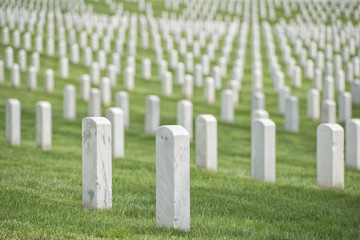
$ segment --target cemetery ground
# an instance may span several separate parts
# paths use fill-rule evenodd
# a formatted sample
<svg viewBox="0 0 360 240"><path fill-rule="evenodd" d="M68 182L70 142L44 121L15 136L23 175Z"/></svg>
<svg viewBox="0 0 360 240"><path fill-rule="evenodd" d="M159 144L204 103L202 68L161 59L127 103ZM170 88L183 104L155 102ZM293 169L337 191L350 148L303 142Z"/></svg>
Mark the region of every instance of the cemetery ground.
<svg viewBox="0 0 360 240"><path fill-rule="evenodd" d="M0 115L5 120L5 104L7 99L16 96L21 102L22 142L20 147L7 146L5 138L5 121L0 121L0 200L0 238L7 238L139 238L161 238L180 237L203 238L312 238L355 239L360 237L359 223L360 176L357 170L345 168L345 189L319 189L316 184L316 128L320 122L306 120L306 90L299 90L293 94L300 98L301 134L285 132L283 118L277 114L277 97L273 90L269 76L264 73L264 87L267 98L266 105L271 117L276 123L276 184L251 180L251 141L250 123L251 101L251 67L246 64L239 106L236 110L235 124L218 123L218 138L219 164L217 173L196 169L194 141L191 142L191 228L190 232L156 227L155 218L155 137L144 135L145 98L150 94L161 94L161 86L154 73L150 81L142 80L140 74L136 73L136 90L130 93L130 128L126 130L125 143L125 159L113 159L113 210L96 211L84 210L82 206L81 119L87 116L87 103L77 100L77 119L73 121L63 120L63 87L70 83L78 87L81 74L88 70L79 65L70 65L71 77L64 81L55 73L55 92L49 95L44 92L42 75L38 75L38 88L34 92L26 89L26 73L22 73L20 89L12 89L8 80L0 89ZM51 151L36 150L35 133L35 103L41 100L46 100L53 104L53 146ZM176 124L176 104L181 98L181 87L174 85L173 97L161 97L161 125ZM209 113L220 119L220 95L217 91L216 103L210 106L203 103L202 89L194 88L194 116ZM41 69L51 68L57 69L58 59L41 55ZM120 77L117 87L111 91L114 98L116 91L122 90L122 80ZM354 108L353 117L360 117L360 108ZM311 85L311 80L304 80L303 85ZM251 62L250 50L245 58ZM0 53L5 52L5 46L0 46ZM138 54L148 55L153 53L143 51ZM137 61L137 69L141 67ZM10 75L8 69L5 74Z"/></svg>
<svg viewBox="0 0 360 240"><path fill-rule="evenodd" d="M80 100L80 76L90 71L81 64L69 64L70 78L61 80L58 66L60 58L41 55L37 90L29 91L27 87L27 72L21 72L21 87L17 89L10 87L10 70L5 70L6 82L0 88L0 239L59 239L116 238L125 239L154 238L159 239L182 238L216 239L220 238L249 239L360 239L360 171L345 167L345 189L322 189L317 187L316 156L316 130L321 121L308 121L306 111L306 95L312 84L311 80L303 78L303 88L292 90L292 95L298 97L300 102L300 133L292 133L284 131L284 118L278 112L278 97L272 86L267 59L263 57L263 77L266 108L276 125L276 184L251 179L251 99L252 80L251 29L247 43L244 73L238 106L235 111L235 124L229 124L220 122L221 91L216 91L216 102L212 105L205 104L203 98L203 88L194 88L193 104L195 117L201 114L213 114L218 120L218 172L202 170L196 167L194 138L191 143L190 160L190 188L191 230L187 231L156 227L156 172L155 137L144 134L145 98L152 93L161 98L161 125L176 125L176 103L182 99L182 88L174 83L174 94L169 97L162 96L154 52L137 47L135 90L129 93L130 107L130 126L125 132L125 157L112 160L112 210L84 210L82 203L82 141L81 122L87 115L88 104ZM52 104L52 150L42 151L36 148L35 133L35 102L47 100ZM21 103L21 146L14 147L7 145L5 137L5 107L7 99L17 97ZM73 121L63 120L63 89L66 84L73 84L77 90L77 118ZM55 92L50 94L44 92L44 72L48 67L55 70ZM152 59L152 76L149 81L141 78L141 60L146 57ZM117 86L112 89L112 106L115 105L115 93L123 89L123 73L118 76ZM353 107L353 118L360 118L360 107ZM228 77L223 78L223 86L229 80L232 63L228 63ZM0 44L0 58L4 60L5 46ZM262 38L262 54L266 57L265 42ZM290 85L291 79L286 76L285 84ZM122 56L121 61L124 66L126 56ZM107 108L102 106L103 117ZM19 49L14 48L14 57ZM286 63L280 62L284 70ZM347 82L346 91L351 88ZM106 76L106 71L102 71L102 76ZM31 55L28 51L28 63Z"/></svg>

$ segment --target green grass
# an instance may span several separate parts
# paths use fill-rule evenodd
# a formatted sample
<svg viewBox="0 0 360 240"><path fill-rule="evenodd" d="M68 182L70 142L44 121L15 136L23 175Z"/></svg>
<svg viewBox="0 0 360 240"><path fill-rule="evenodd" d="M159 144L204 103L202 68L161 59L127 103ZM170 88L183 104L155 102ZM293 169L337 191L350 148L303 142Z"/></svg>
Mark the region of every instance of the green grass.
<svg viewBox="0 0 360 240"><path fill-rule="evenodd" d="M26 72L21 75L21 88L15 89L10 87L10 72L6 71L6 82L0 89L0 238L43 239L80 239L95 238L146 239L191 238L208 239L229 238L240 239L360 239L360 207L360 171L345 168L345 189L319 189L316 184L316 128L320 122L306 120L306 92L311 86L311 81L303 78L303 88L291 90L300 99L301 132L297 134L284 132L284 118L277 113L277 97L273 90L269 73L264 40L262 44L266 107L276 124L276 184L251 180L251 147L250 130L251 82L251 41L249 37L243 85L234 125L220 123L220 91L216 96L216 104L209 106L203 103L203 89L194 88L194 116L207 113L215 115L219 121L218 128L219 165L218 172L208 172L196 168L194 142L191 143L191 228L189 232L156 227L155 214L155 137L144 135L145 99L149 94L158 94L161 98L161 124L176 124L176 104L181 98L181 87L174 85L173 97L161 96L161 86L158 80L154 51L137 49L136 90L130 93L130 128L126 130L125 159L113 159L113 209L105 211L92 211L82 209L81 121L87 114L87 103L77 100L77 120L71 122L63 120L63 87L70 83L76 85L79 98L79 81L81 74L91 72L81 65L70 65L70 78L66 80L60 79L58 70L59 58L41 55L41 68L38 78L38 88L34 91L27 91ZM51 151L36 150L35 135L35 103L41 100L48 100L53 106L53 147ZM5 104L7 99L15 97L21 101L22 127L22 141L19 147L7 146L5 139ZM44 93L43 76L46 68L53 68L55 72L55 91L52 95ZM146 81L141 79L141 60L144 56L152 59L152 80ZM116 88L112 90L113 100L116 92L123 89L122 73ZM353 108L353 118L360 118L360 108ZM5 46L0 45L0 59L4 59ZM223 87L230 78L229 74L223 81ZM122 67L126 61L122 56ZM288 77L285 84L290 85ZM133 7L134 3L126 3Z"/></svg>

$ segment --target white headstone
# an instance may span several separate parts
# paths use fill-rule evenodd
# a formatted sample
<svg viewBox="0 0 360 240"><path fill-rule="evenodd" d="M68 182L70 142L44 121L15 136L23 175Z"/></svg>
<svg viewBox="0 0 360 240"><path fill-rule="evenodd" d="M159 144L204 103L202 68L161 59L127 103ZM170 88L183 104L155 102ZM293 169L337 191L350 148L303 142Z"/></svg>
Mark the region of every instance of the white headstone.
<svg viewBox="0 0 360 240"><path fill-rule="evenodd" d="M0 85L3 85L5 81L5 74L4 67L4 63L1 59L0 61Z"/></svg>
<svg viewBox="0 0 360 240"><path fill-rule="evenodd" d="M221 89L222 85L221 72L221 70L219 66L214 66L212 69L212 76L215 82L215 87L217 90Z"/></svg>
<svg viewBox="0 0 360 240"><path fill-rule="evenodd" d="M100 68L98 63L97 62L93 62L91 66L91 76L92 84L97 85L99 84L100 80Z"/></svg>
<svg viewBox="0 0 360 240"><path fill-rule="evenodd" d="M50 103L45 101L39 101L36 105L36 140L37 148L44 150L50 150L52 146L52 108Z"/></svg>
<svg viewBox="0 0 360 240"><path fill-rule="evenodd" d="M344 130L340 125L336 124L320 124L317 129L317 183L318 187L326 188L331 187L344 188Z"/></svg>
<svg viewBox="0 0 360 240"><path fill-rule="evenodd" d="M124 72L124 86L125 90L130 91L134 90L135 84L135 72L133 68L131 67L127 67Z"/></svg>
<svg viewBox="0 0 360 240"><path fill-rule="evenodd" d="M279 112L282 116L283 115L285 114L285 110L286 100L291 94L291 89L289 87L285 86L279 90L278 101L278 106Z"/></svg>
<svg viewBox="0 0 360 240"><path fill-rule="evenodd" d="M20 70L21 71L23 72L26 71L27 67L27 58L26 54L27 55L25 50L21 49L18 53L18 59Z"/></svg>
<svg viewBox="0 0 360 240"><path fill-rule="evenodd" d="M265 108L265 95L263 93L259 92L258 92L252 95L252 111L255 110L259 109L264 110Z"/></svg>
<svg viewBox="0 0 360 240"><path fill-rule="evenodd" d="M75 64L79 63L79 48L78 44L72 44L71 49L71 62Z"/></svg>
<svg viewBox="0 0 360 240"><path fill-rule="evenodd" d="M180 62L178 62L175 72L176 79L176 83L179 85L182 85L184 83L185 75L185 67L184 63Z"/></svg>
<svg viewBox="0 0 360 240"><path fill-rule="evenodd" d="M334 82L333 77L329 76L326 76L324 80L324 84L323 99L326 100L334 100Z"/></svg>
<svg viewBox="0 0 360 240"><path fill-rule="evenodd" d="M344 124L345 123L352 118L352 98L351 93L347 92L344 92L340 94L338 98L338 116L339 122Z"/></svg>
<svg viewBox="0 0 360 240"><path fill-rule="evenodd" d="M90 47L85 47L84 51L83 49L84 53L84 66L86 67L90 67L92 64L93 63L92 50Z"/></svg>
<svg viewBox="0 0 360 240"><path fill-rule="evenodd" d="M268 119L258 119L252 121L251 128L251 164L252 178L268 182L275 182L275 156L276 128L275 124L272 120Z"/></svg>
<svg viewBox="0 0 360 240"><path fill-rule="evenodd" d="M322 90L322 70L318 68L317 68L314 73L314 75L312 87L319 90Z"/></svg>
<svg viewBox="0 0 360 240"><path fill-rule="evenodd" d="M234 121L234 112L233 95L233 91L229 89L225 89L227 90L222 91L221 98L221 118L222 122L233 123Z"/></svg>
<svg viewBox="0 0 360 240"><path fill-rule="evenodd" d="M189 75L185 75L185 78L182 88L183 97L186 99L191 99L193 96L193 76Z"/></svg>
<svg viewBox="0 0 360 240"><path fill-rule="evenodd" d="M37 72L35 67L34 66L30 66L28 70L28 89L31 90L35 90L37 87Z"/></svg>
<svg viewBox="0 0 360 240"><path fill-rule="evenodd" d="M88 116L91 117L100 117L101 115L101 103L100 94L100 90L95 88L92 88L90 91L90 97L88 105Z"/></svg>
<svg viewBox="0 0 360 240"><path fill-rule="evenodd" d="M102 78L101 79L100 89L101 93L101 101L103 106L109 106L111 103L111 86L110 79L108 77L104 77Z"/></svg>
<svg viewBox="0 0 360 240"><path fill-rule="evenodd" d="M197 167L202 168L213 171L217 171L218 160L217 157L217 121L214 116L209 114L201 115L196 117L196 145L195 143L196 151L196 163Z"/></svg>
<svg viewBox="0 0 360 240"><path fill-rule="evenodd" d="M299 131L299 103L298 98L294 96L289 96L291 97L286 98L285 107L285 130L291 132L298 133Z"/></svg>
<svg viewBox="0 0 360 240"><path fill-rule="evenodd" d="M106 118L100 117L87 117L82 120L82 158L83 194L82 192L83 200L83 207L90 209L112 209L112 149L111 145L112 141L111 134L111 123Z"/></svg>
<svg viewBox="0 0 360 240"><path fill-rule="evenodd" d="M257 110L253 110L252 113L252 122L253 120L262 119L267 119L269 118L269 114L266 110L258 109Z"/></svg>
<svg viewBox="0 0 360 240"><path fill-rule="evenodd" d="M154 95L149 95L146 99L146 109L145 128L145 133L150 135L154 135L155 134L157 129L160 125L160 99L158 96Z"/></svg>
<svg viewBox="0 0 360 240"><path fill-rule="evenodd" d="M62 57L60 61L60 76L65 79L69 77L69 63L67 58L66 57Z"/></svg>
<svg viewBox="0 0 360 240"><path fill-rule="evenodd" d="M145 58L144 60L143 58L142 65L142 76L145 80L149 80L151 77L151 60L147 58Z"/></svg>
<svg viewBox="0 0 360 240"><path fill-rule="evenodd" d="M352 82L351 85L352 102L353 105L356 106L360 106L360 80L356 80Z"/></svg>
<svg viewBox="0 0 360 240"><path fill-rule="evenodd" d="M302 77L301 68L298 66L296 66L294 70L293 76L292 79L292 86L296 88L300 88L302 85Z"/></svg>
<svg viewBox="0 0 360 240"><path fill-rule="evenodd" d="M91 85L90 76L88 74L84 74L82 75L80 80L81 84L80 90L81 88L81 99L86 102L88 102L90 97L90 93Z"/></svg>
<svg viewBox="0 0 360 240"><path fill-rule="evenodd" d="M188 132L191 141L193 134L193 105L191 101L187 100L182 100L178 102L177 107L177 125L183 126Z"/></svg>
<svg viewBox="0 0 360 240"><path fill-rule="evenodd" d="M75 120L76 118L76 89L74 85L69 84L64 87L63 100L65 101L63 102L64 106L64 110L63 115L64 113L64 119L69 120Z"/></svg>
<svg viewBox="0 0 360 240"><path fill-rule="evenodd" d="M176 125L174 126L161 126L156 132L156 221L158 226L168 227L185 230L190 230L190 146L189 135L183 127Z"/></svg>
<svg viewBox="0 0 360 240"><path fill-rule="evenodd" d="M112 141L112 157L115 158L121 158L125 156L124 149L124 113L122 109L117 107L112 107L114 108L109 108L106 113L106 118L111 122L111 126L112 130L111 129Z"/></svg>
<svg viewBox="0 0 360 240"><path fill-rule="evenodd" d="M360 119L349 119L346 123L346 166L350 168L360 169Z"/></svg>
<svg viewBox="0 0 360 240"><path fill-rule="evenodd" d="M11 47L7 47L5 51L5 57L6 69L11 69L14 63L13 48Z"/></svg>
<svg viewBox="0 0 360 240"><path fill-rule="evenodd" d="M10 99L8 99L6 103L6 139L8 144L15 146L19 146L21 142L21 105L19 100L14 98Z"/></svg>
<svg viewBox="0 0 360 240"><path fill-rule="evenodd" d="M171 72L170 72L166 72L163 77L162 82L162 94L165 96L171 96L173 92L172 74Z"/></svg>
<svg viewBox="0 0 360 240"><path fill-rule="evenodd" d="M328 100L322 100L322 105L321 122L324 123L336 123L336 105L335 101L326 99Z"/></svg>
<svg viewBox="0 0 360 240"><path fill-rule="evenodd" d="M318 89L310 89L307 94L307 115L308 119L313 120L319 120L320 116L320 93Z"/></svg>
<svg viewBox="0 0 360 240"><path fill-rule="evenodd" d="M116 106L122 109L123 110L124 118L124 126L125 128L129 128L130 122L129 101L129 96L127 92L125 91L120 91L116 93Z"/></svg>
<svg viewBox="0 0 360 240"><path fill-rule="evenodd" d="M209 77L205 79L204 94L204 99L206 104L213 104L215 101L215 83L213 78L211 77Z"/></svg>
<svg viewBox="0 0 360 240"><path fill-rule="evenodd" d="M12 68L11 69L11 86L16 88L20 87L20 72L19 65L17 64L13 64Z"/></svg>

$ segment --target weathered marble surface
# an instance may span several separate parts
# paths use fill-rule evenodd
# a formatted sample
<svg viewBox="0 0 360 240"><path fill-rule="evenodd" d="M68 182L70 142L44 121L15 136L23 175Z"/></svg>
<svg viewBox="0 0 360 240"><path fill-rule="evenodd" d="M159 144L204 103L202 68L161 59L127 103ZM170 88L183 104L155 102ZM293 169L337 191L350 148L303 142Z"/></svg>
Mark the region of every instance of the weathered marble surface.
<svg viewBox="0 0 360 240"><path fill-rule="evenodd" d="M83 189L83 207L90 209L112 209L112 151L111 124L108 119L101 117L87 117L82 120L82 167Z"/></svg>
<svg viewBox="0 0 360 240"><path fill-rule="evenodd" d="M190 145L188 132L182 127L178 125L172 126L161 126L156 133L156 222L158 226L161 226L186 230L190 230Z"/></svg>

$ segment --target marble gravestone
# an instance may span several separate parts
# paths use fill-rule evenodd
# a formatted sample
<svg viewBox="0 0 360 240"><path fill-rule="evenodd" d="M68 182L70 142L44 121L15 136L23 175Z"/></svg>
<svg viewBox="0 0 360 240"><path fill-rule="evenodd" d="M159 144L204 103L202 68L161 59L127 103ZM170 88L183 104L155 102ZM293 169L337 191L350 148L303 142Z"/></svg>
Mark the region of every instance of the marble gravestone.
<svg viewBox="0 0 360 240"><path fill-rule="evenodd" d="M8 99L6 103L6 137L7 143L13 146L19 146L21 142L21 105L19 100L17 99L11 98L13 99Z"/></svg>
<svg viewBox="0 0 360 240"><path fill-rule="evenodd" d="M182 126L176 125L160 126L156 132L156 224L161 227L166 227L184 230L190 230L190 147L189 134Z"/></svg>
<svg viewBox="0 0 360 240"><path fill-rule="evenodd" d="M276 132L276 128L275 124L272 120L268 119L258 119L252 121L251 134L251 164L252 178L269 182L275 182L275 152Z"/></svg>
<svg viewBox="0 0 360 240"><path fill-rule="evenodd" d="M343 128L339 125L334 123L326 123L318 126L317 131L317 181L318 187L324 188L333 187L340 188L344 188L344 132Z"/></svg>
<svg viewBox="0 0 360 240"><path fill-rule="evenodd" d="M360 169L360 119L351 119L346 122L346 167L358 169Z"/></svg>
<svg viewBox="0 0 360 240"><path fill-rule="evenodd" d="M115 158L120 158L124 157L124 113L122 109L117 107L112 107L114 108L109 108L106 113L106 118L111 122L112 132L111 130L112 138L112 157Z"/></svg>
<svg viewBox="0 0 360 240"><path fill-rule="evenodd" d="M50 150L52 146L52 108L50 103L45 101L39 101L36 105L36 140L37 148L44 150Z"/></svg>
<svg viewBox="0 0 360 240"><path fill-rule="evenodd" d="M202 168L213 171L217 171L218 162L217 151L217 122L216 118L212 115L208 114L203 114L205 115L200 115L196 117L196 145L195 143L196 151L196 164L198 168Z"/></svg>
<svg viewBox="0 0 360 240"><path fill-rule="evenodd" d="M82 173L83 191L82 195L83 199L83 207L89 209L112 209L112 147L111 128L111 124L108 119L101 117L87 117L82 120Z"/></svg>

